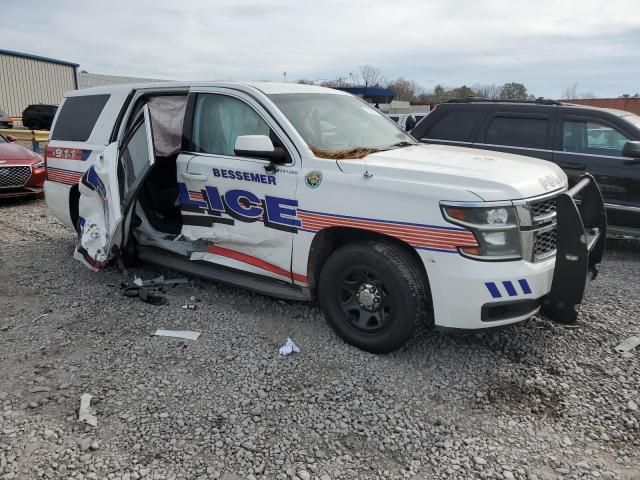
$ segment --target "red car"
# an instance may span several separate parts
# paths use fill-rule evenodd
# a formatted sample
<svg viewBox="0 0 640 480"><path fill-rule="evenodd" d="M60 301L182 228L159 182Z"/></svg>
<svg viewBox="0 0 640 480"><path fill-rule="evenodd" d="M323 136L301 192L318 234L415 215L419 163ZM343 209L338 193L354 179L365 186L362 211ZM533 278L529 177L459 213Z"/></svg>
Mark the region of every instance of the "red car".
<svg viewBox="0 0 640 480"><path fill-rule="evenodd" d="M0 135L0 198L8 197L29 196L41 196L46 173L45 162L41 156L34 152L16 143L16 139L11 136L4 136Z"/></svg>

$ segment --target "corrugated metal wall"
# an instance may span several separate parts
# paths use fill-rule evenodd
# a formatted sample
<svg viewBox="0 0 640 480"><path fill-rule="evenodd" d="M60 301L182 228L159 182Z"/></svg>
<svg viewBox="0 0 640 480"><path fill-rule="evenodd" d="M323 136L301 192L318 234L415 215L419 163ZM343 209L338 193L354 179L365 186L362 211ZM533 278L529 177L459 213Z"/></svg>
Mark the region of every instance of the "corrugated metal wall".
<svg viewBox="0 0 640 480"><path fill-rule="evenodd" d="M12 116L21 116L22 112L27 105L40 103L49 104L60 104L65 91L76 89L75 77L76 73L75 67L8 55L0 53L0 109Z"/></svg>
<svg viewBox="0 0 640 480"><path fill-rule="evenodd" d="M142 83L151 83L162 82L166 80L135 77L119 76L90 73L83 71L78 74L79 84L79 88L86 88L119 84Z"/></svg>

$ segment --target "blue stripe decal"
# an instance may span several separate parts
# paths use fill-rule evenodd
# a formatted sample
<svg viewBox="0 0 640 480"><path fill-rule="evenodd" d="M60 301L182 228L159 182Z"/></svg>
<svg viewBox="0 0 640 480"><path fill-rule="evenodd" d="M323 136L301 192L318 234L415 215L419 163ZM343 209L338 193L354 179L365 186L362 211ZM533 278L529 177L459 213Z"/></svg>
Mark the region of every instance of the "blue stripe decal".
<svg viewBox="0 0 640 480"><path fill-rule="evenodd" d="M504 281L502 282L509 296L517 296L518 294L512 282L510 281Z"/></svg>
<svg viewBox="0 0 640 480"><path fill-rule="evenodd" d="M518 281L522 290L524 294L530 294L533 292L532 291L526 279L520 279Z"/></svg>
<svg viewBox="0 0 640 480"><path fill-rule="evenodd" d="M494 282L486 282L485 284L486 286L493 298L501 298L502 295Z"/></svg>

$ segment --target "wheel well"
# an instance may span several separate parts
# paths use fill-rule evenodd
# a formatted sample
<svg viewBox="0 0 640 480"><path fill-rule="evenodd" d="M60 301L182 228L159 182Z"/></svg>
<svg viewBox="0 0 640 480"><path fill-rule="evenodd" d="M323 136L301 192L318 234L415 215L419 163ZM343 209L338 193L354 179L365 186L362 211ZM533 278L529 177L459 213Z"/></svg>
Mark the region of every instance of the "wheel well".
<svg viewBox="0 0 640 480"><path fill-rule="evenodd" d="M318 281L323 264L332 253L339 248L349 243L369 241L372 240L381 240L394 243L404 249L417 263L428 282L428 275L421 259L415 248L404 242L394 237L371 231L354 228L344 227L331 227L322 230L315 236L310 247L307 274L308 281L311 294L315 299Z"/></svg>
<svg viewBox="0 0 640 480"><path fill-rule="evenodd" d="M78 226L79 212L79 200L80 194L78 185L76 184L71 187L69 195L69 210L70 218L75 229L77 230Z"/></svg>

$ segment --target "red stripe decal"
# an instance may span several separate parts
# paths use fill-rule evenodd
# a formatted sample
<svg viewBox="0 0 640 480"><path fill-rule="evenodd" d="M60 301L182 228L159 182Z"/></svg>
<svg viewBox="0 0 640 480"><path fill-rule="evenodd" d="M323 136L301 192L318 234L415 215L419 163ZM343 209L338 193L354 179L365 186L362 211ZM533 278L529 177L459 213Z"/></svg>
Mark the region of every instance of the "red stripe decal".
<svg viewBox="0 0 640 480"><path fill-rule="evenodd" d="M84 172L79 172L66 170L52 167L47 167L47 180L53 181L70 185L78 184Z"/></svg>
<svg viewBox="0 0 640 480"><path fill-rule="evenodd" d="M276 265L267 262L259 258L248 255L244 253L217 246L208 246L208 252L214 254L230 258L279 275L284 276L299 282L307 283L307 279L306 276L292 273Z"/></svg>
<svg viewBox="0 0 640 480"><path fill-rule="evenodd" d="M424 247L457 252L457 247L470 246L477 246L477 241L473 233L468 231L434 227L402 224L363 219L353 219L326 214L312 213L299 211L298 215L302 222L302 229L316 232L325 228L337 226L342 226L365 229L396 237L416 247Z"/></svg>

